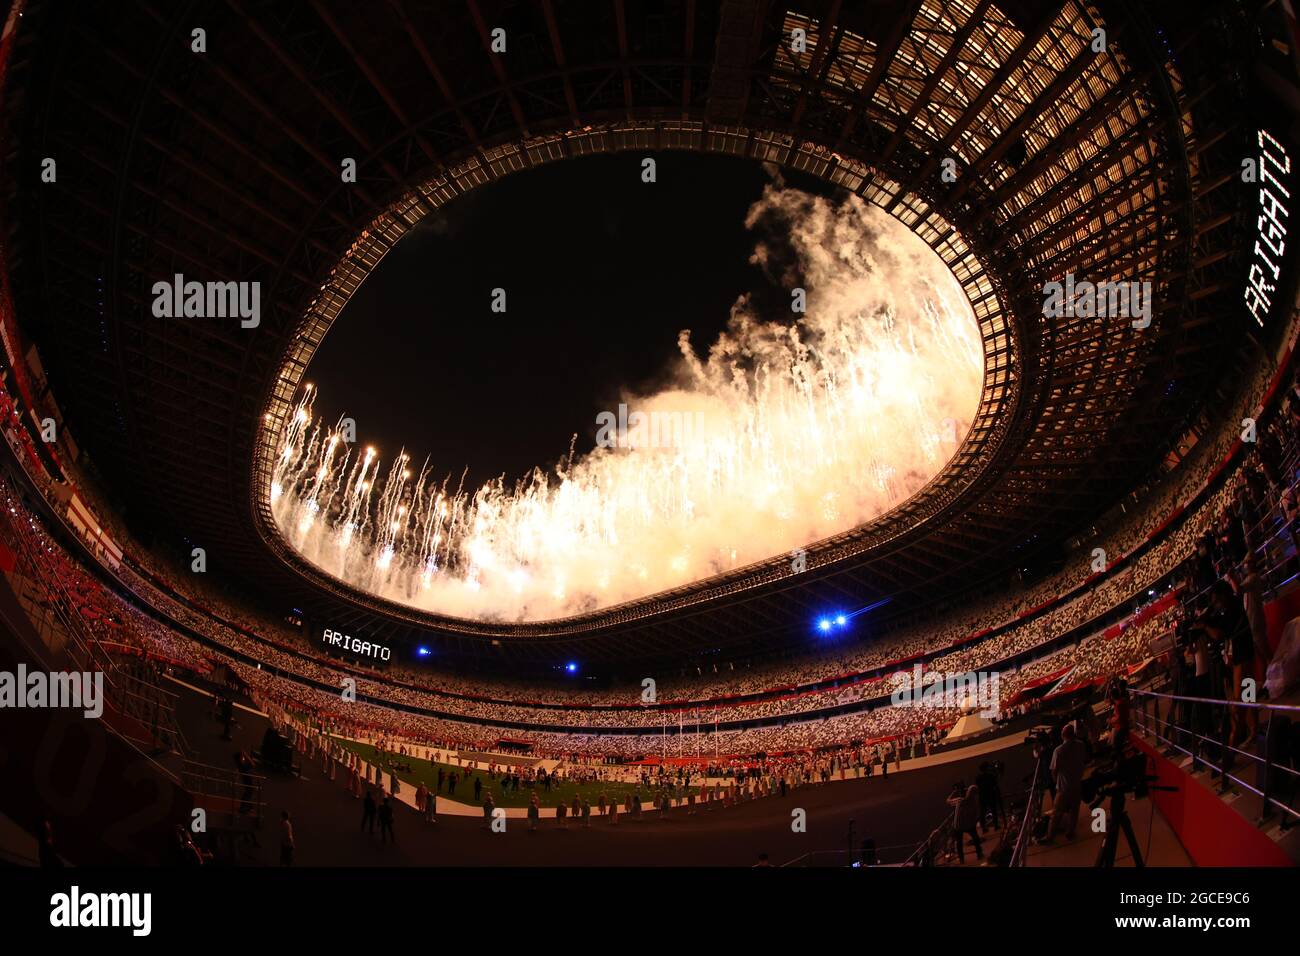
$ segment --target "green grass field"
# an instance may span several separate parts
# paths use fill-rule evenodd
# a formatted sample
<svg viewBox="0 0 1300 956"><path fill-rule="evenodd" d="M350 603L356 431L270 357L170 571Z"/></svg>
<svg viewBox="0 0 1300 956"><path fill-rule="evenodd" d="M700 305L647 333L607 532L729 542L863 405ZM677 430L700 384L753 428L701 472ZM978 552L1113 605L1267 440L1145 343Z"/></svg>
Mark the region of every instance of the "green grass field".
<svg viewBox="0 0 1300 956"><path fill-rule="evenodd" d="M469 805L482 805L482 792L477 803L474 798L474 778L479 778L485 791L490 786L495 805L499 807L528 807L531 792L522 780L518 791L504 792L499 775L496 781L489 780L486 771L467 772L466 768L444 763L438 763L408 755L395 759L412 767L410 772L397 772L397 779L414 790L422 780L431 791L436 789L437 773L440 767L446 775L455 772L461 777L452 796L444 789L439 796ZM593 816L598 813L597 804L600 793L604 792L608 801L617 800L622 810L628 796L637 789L635 785L619 782L602 782L584 785L563 781L552 786L549 792L542 788L537 790L541 807L555 807L562 798L569 805L575 794L591 803ZM376 748L371 745L336 737L336 741L346 749L356 753L367 762L384 766L387 774L388 763L378 760ZM643 788L641 792L644 812L652 811L653 792Z"/></svg>

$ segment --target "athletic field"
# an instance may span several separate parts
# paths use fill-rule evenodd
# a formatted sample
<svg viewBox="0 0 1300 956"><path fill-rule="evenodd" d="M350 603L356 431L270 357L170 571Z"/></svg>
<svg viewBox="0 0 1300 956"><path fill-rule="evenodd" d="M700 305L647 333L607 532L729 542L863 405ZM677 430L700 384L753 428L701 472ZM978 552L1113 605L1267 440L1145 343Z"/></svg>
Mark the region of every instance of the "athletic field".
<svg viewBox="0 0 1300 956"><path fill-rule="evenodd" d="M483 770L470 771L466 768L444 763L437 763L411 755L401 756L385 753L381 759L374 746L335 736L339 744L373 765L383 766L387 775L392 760L411 765L411 771L398 771L396 775L403 785L409 785L413 792L422 781L432 791L436 790L438 769L442 769L445 776L456 773L459 777L454 794L447 792L445 784L439 796L469 805L481 806L483 795L490 786L495 805L499 807L527 807L532 793L528 783L522 780L518 791L503 791L500 775L493 782ZM600 793L605 793L607 802L616 800L624 806L628 797L638 789L637 785L609 781L580 785L567 781L557 781L548 792L544 787L537 790L540 806L554 808L561 799L570 806L575 795L590 802L595 815ZM651 810L654 791L641 788L643 809ZM474 796L474 781L477 777L483 788L477 801ZM691 792L698 792L698 787L692 787Z"/></svg>

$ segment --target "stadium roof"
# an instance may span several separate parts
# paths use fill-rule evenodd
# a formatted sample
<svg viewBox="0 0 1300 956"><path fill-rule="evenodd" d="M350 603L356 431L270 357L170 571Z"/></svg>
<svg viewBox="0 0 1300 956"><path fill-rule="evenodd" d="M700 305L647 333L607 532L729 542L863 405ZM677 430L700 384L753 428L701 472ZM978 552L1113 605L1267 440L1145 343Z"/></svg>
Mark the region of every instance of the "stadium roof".
<svg viewBox="0 0 1300 956"><path fill-rule="evenodd" d="M675 661L779 647L826 607L859 607L887 597L902 610L932 594L971 586L1082 526L1149 474L1213 399L1227 362L1247 341L1240 292L1247 225L1238 173L1247 148L1241 101L1242 28L1230 7L1195 22L1177 1L1041 4L1019 0L898 0L873 4L752 0L444 0L71 4L29 2L3 96L16 225L8 251L20 317L36 342L70 427L118 494L208 550L210 566L381 640L420 635L450 654L530 662L577 656L585 662ZM302 563L280 540L266 506L267 456L314 349L357 285L401 235L443 203L514 171L591 153L676 149L733 154L803 169L855 192L907 223L946 260L969 294L984 335L987 377L980 413L961 453L928 488L888 517L810 549L807 570L796 575L786 557L687 588L562 622L505 626L445 619L357 594ZM191 278L261 282L261 324L155 319L150 288L179 272ZM1044 317L1043 285L1068 273L1093 281L1151 282L1155 306L1150 328L1089 317ZM58 157L58 183L40 184L37 172L43 157ZM491 52L493 29L505 29L508 54ZM357 183L342 182L340 162L356 159ZM205 30L206 53L191 52L193 29ZM806 31L807 48L793 49L793 30Z"/></svg>

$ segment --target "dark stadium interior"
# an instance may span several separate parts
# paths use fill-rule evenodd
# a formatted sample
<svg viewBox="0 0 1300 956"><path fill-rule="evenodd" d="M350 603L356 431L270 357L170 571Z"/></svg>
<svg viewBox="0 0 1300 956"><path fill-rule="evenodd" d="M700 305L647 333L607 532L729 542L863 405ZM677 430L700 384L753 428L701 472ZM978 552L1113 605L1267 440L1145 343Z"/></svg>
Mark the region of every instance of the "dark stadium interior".
<svg viewBox="0 0 1300 956"><path fill-rule="evenodd" d="M1278 0L785 0L0 0L0 572L0 860L5 864L268 866L753 866L888 866L1141 864L1169 866L1295 866L1300 840L1300 384L1295 257L1288 232L1300 135L1300 28ZM894 241L872 215L925 248L973 316L970 426L913 486L866 468L843 477L850 509L868 483L905 488L873 517L774 553L735 547L767 539L769 513L750 510L689 577L597 601L555 572L554 602L472 613L492 500L482 486L544 475L544 503L563 501L583 456L598 456L600 416L713 360L753 393L770 370L728 336L751 314L797 355L830 353L790 303L817 281L800 241L902 296L918 275L889 274ZM257 291L257 318L159 311L174 276ZM101 676L100 720L6 689L6 674ZM1149 314L1051 310L1051 288L1078 279L1145 299ZM392 561L408 581L466 588L463 606L390 587ZM395 844L357 827L367 793L392 810ZM1121 823L1127 797L1141 842L1090 826L1099 805ZM456 547L443 543L444 497L465 504ZM811 238L794 225L828 209L838 231ZM358 425L338 472L328 470L347 415ZM339 555L334 565L299 543L314 529ZM717 518L683 490L685 526ZM816 380L803 395L855 394L847 382ZM855 399L843 399L855 422L890 416ZM616 528L612 508L567 521ZM436 463L413 483L401 453Z"/></svg>
<svg viewBox="0 0 1300 956"><path fill-rule="evenodd" d="M976 122L992 94L1064 17L1056 5L1010 4L1003 12L1025 35L932 149L853 106L891 75L883 55L849 102L828 56L795 73L774 54L785 22L775 7L760 21L757 4L678 3L649 10L637 50L611 5L593 17L584 3L506 4L493 12L527 51L502 95L471 5L385 4L374 17L347 5L326 12L296 3L263 5L254 18L237 2L205 8L211 68L200 70L183 42L184 11L90 5L39 24L51 56L15 54L28 105L11 144L31 165L65 139L77 144L63 164L66 187L22 192L12 204L20 224L11 272L18 308L34 300L51 379L81 434L102 439L94 457L124 511L206 547L215 572L243 578L295 606L318 595L263 538L247 471L279 362L303 331L303 311L319 293L319 277L384 204L441 171L525 137L616 119L660 149L691 143L665 123L735 124L833 148L842 165L869 162L878 179L904 184L887 209L905 203L959 227L1003 301L1011 341L986 341L990 368L1007 368L1007 395L992 399L949 474L895 521L814 552L812 573L796 583L774 580L725 602L701 593L631 609L609 640L607 619L558 624L486 647L472 624L398 619L389 625L350 595L338 594L329 616L399 635L423 624L449 653L505 659L580 654L587 661L688 654L704 644L781 643L818 607L852 594L860 605L889 594L895 613L938 591L1005 579L1022 550L1074 531L1159 467L1165 448L1191 426L1249 341L1236 302L1230 227L1216 223L1245 197L1233 189L1192 190L1189 145L1177 119L1185 107L1197 115L1196 171L1238 168L1233 77L1223 73L1224 43L1243 34L1238 7L1223 8L1221 30L1142 4L1117 4L1112 29L1133 36L1111 88L1082 116L1061 119L1050 148L1014 167L1006 156L1037 113L1029 109L949 190L932 175L939 153ZM1121 240L1106 255L1131 272L1149 268L1171 317L1154 337L1098 327L1031 329L1038 270L1101 258L1084 250L1104 235ZM183 269L215 275L236 271L265 283L266 315L257 329L159 325L148 311L147 278ZM1104 226L1085 207L1125 209L1120 194L1058 179L1046 164L1083 144L1137 102L1151 143L1115 138L1139 165L1118 190L1131 198L1158 181L1160 199ZM870 38L890 50L918 3L835 5L841 44ZM1193 95L1184 108L1154 61L1164 50L1173 46ZM1094 64L1090 51L1067 62L1035 107L1040 111ZM1081 228L1064 255L1046 256L1056 232L1035 224L1064 217ZM338 181L332 156L364 156L356 191ZM1026 216L1019 191L1053 183ZM751 21L752 34L722 43L719 36ZM979 17L951 21L969 35ZM907 528L925 515L929 534ZM40 236L41 255L22 248Z"/></svg>

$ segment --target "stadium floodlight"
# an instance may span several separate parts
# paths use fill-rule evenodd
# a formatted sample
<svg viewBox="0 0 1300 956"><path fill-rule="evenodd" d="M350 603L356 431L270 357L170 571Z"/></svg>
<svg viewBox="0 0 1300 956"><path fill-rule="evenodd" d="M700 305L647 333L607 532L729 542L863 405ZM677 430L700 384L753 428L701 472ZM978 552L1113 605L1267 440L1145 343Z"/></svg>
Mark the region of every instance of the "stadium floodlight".
<svg viewBox="0 0 1300 956"><path fill-rule="evenodd" d="M574 662L569 662L566 666L566 670L570 673L576 673L577 669L577 664Z"/></svg>
<svg viewBox="0 0 1300 956"><path fill-rule="evenodd" d="M420 656L429 656L431 653L430 648L423 646L417 648L417 654Z"/></svg>
<svg viewBox="0 0 1300 956"><path fill-rule="evenodd" d="M831 622L829 618L821 618L818 622L817 627L823 632L829 632L831 629Z"/></svg>
<svg viewBox="0 0 1300 956"><path fill-rule="evenodd" d="M847 617L843 614L838 614L835 619L835 624L841 627L845 626L847 623Z"/></svg>

